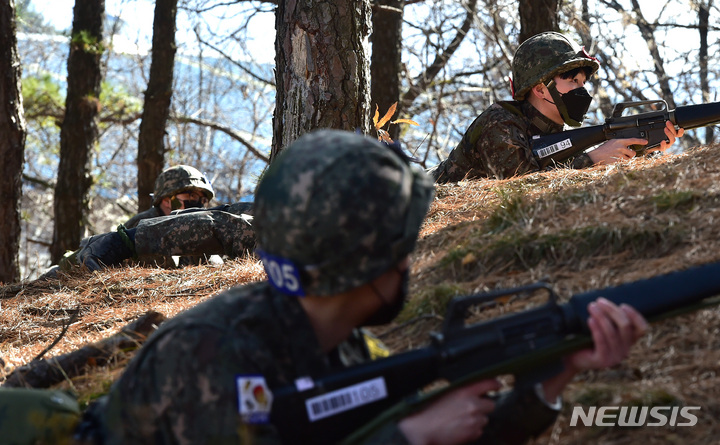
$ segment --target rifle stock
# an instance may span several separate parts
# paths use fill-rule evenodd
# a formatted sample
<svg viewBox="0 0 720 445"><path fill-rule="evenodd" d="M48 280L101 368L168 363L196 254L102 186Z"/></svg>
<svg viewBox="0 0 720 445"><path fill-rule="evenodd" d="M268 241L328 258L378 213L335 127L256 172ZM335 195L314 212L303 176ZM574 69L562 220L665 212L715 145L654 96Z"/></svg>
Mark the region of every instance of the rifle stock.
<svg viewBox="0 0 720 445"><path fill-rule="evenodd" d="M524 384L538 383L550 376L547 371L558 372L557 364L566 354L590 346L592 342L586 322L588 304L601 296L613 302L633 306L650 321L681 314L720 303L720 298L709 298L720 293L720 261L652 278L574 295L566 303L560 304L550 286L544 283L457 298L449 304L441 333L432 335L428 346L342 370L326 376L298 379L294 385L273 389L272 421L286 443L294 443L300 438L308 438L317 443L354 443L362 441L389 421L397 421L449 390L469 382L500 375L511 374ZM465 324L468 308L504 297L539 291L548 292L548 302L537 307L470 325ZM447 379L450 385L438 391L422 392L422 388L439 379Z"/></svg>
<svg viewBox="0 0 720 445"><path fill-rule="evenodd" d="M532 141L532 151L542 169L553 163L561 162L596 145L611 139L640 138L648 140L648 144L644 146L631 146L640 154L651 148L659 146L661 142L668 139L664 132L666 121L670 121L677 127L688 130L720 123L720 102L676 107L674 110L667 110L667 103L662 100L649 101L625 102L616 104L611 117L606 120L604 124L575 129L542 136L535 136ZM622 116L625 110L642 107L647 106L660 109L655 111L643 112Z"/></svg>

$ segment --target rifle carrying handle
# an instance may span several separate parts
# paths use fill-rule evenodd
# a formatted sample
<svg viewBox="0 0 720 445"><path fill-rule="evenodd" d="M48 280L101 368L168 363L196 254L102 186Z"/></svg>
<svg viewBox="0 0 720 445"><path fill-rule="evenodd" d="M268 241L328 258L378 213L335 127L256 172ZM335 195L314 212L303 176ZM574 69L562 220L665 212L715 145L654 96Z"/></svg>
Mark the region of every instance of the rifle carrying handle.
<svg viewBox="0 0 720 445"><path fill-rule="evenodd" d="M613 109L612 118L621 117L624 110L632 108L636 108L641 106L656 105L661 105L661 107L652 111L663 111L668 109L667 101L662 100L648 100L644 101L640 101L622 102L616 104Z"/></svg>

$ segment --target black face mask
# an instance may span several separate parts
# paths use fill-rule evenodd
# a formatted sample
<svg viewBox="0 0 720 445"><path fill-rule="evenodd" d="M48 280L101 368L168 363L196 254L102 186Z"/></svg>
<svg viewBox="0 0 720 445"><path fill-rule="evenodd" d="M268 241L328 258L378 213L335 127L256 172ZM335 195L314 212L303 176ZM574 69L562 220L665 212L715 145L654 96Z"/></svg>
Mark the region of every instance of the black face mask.
<svg viewBox="0 0 720 445"><path fill-rule="evenodd" d="M363 326L375 326L388 324L397 317L403 308L405 303L408 291L409 271L409 268L402 272L397 271L401 276L401 286L400 293L391 304L384 303L382 307L380 308L363 323ZM378 292L374 285L372 285L373 290L377 293L379 298L385 303L385 298Z"/></svg>
<svg viewBox="0 0 720 445"><path fill-rule="evenodd" d="M548 86L549 91L555 102L549 102L555 104L563 119L566 124L573 127L580 127L592 101L592 97L584 87L579 87L566 93L559 93L554 82L551 82Z"/></svg>

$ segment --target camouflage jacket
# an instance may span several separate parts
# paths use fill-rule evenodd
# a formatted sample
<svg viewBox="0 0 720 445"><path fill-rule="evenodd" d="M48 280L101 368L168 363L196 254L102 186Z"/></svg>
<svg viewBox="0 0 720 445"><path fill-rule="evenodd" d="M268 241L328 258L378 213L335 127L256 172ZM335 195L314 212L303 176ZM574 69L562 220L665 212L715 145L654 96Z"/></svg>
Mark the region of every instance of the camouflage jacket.
<svg viewBox="0 0 720 445"><path fill-rule="evenodd" d="M189 209L176 212L168 216L140 220L136 228L135 237L135 248L138 256L145 258L155 256L188 255L226 255L234 258L252 253L255 247L255 235L251 225L252 203L240 202L230 205L225 205L207 209Z"/></svg>
<svg viewBox="0 0 720 445"><path fill-rule="evenodd" d="M297 299L278 293L266 281L231 289L167 321L147 341L106 396L100 399L87 413L92 418L101 443L109 445L178 443L195 444L277 444L281 441L275 426L252 416L243 421L243 407L251 400L254 410L266 403L269 410L272 402L262 388L257 395L257 387L271 389L293 383L297 377L326 374L341 365L339 361L323 353L308 319ZM557 413L538 401L534 393L512 391L497 402L495 428L486 427L488 433L482 443L521 443L545 430L555 419ZM395 423L391 422L377 430L370 443L405 444L407 440ZM249 384L253 387L252 395L243 394Z"/></svg>
<svg viewBox="0 0 720 445"><path fill-rule="evenodd" d="M99 426L101 444L159 444L168 443L207 444L277 444L281 441L273 424L242 420L238 401L243 399L241 378L256 379L262 377L268 389L288 385L301 376L326 374L333 366L333 361L323 353L308 319L298 300L273 290L266 281L229 290L167 321L148 340L107 395L89 410ZM393 424L378 433L396 443L395 437L405 439ZM253 402L260 405L267 400L255 394Z"/></svg>
<svg viewBox="0 0 720 445"><path fill-rule="evenodd" d="M502 179L539 170L539 166L531 151L531 140L533 135L541 135L555 133L563 130L563 126L555 123L542 114L527 101L513 102L509 101L494 104L477 117L469 127L458 145L452 151L447 159L428 171L435 179L437 183L456 182L464 179L483 178L493 178ZM575 157L571 162L572 168L584 168L593 164L588 155L583 153Z"/></svg>

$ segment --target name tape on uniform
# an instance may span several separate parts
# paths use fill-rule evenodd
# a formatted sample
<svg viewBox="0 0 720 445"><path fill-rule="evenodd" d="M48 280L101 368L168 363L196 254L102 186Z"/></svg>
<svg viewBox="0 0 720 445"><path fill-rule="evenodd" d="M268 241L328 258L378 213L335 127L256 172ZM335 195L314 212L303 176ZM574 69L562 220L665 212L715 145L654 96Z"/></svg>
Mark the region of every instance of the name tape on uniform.
<svg viewBox="0 0 720 445"><path fill-rule="evenodd" d="M572 147L572 141L569 139L565 139L567 140L560 141L554 144L544 148L537 150L537 156L541 159L561 151L568 149Z"/></svg>
<svg viewBox="0 0 720 445"><path fill-rule="evenodd" d="M379 377L344 388L333 391L329 393L306 400L306 407L309 420L312 422L344 412L385 398L387 397L387 390L385 381L383 377Z"/></svg>

